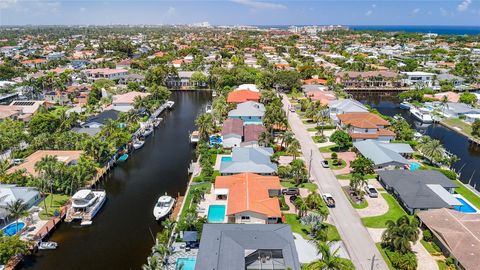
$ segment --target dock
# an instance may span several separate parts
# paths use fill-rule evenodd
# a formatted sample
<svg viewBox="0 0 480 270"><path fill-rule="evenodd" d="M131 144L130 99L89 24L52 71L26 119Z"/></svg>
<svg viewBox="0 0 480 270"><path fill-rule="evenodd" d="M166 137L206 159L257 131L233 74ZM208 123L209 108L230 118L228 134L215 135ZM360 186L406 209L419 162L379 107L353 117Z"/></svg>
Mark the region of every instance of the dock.
<svg viewBox="0 0 480 270"><path fill-rule="evenodd" d="M170 219L173 221L177 220L177 216L178 218L180 214L182 209L182 206L184 202L185 196L178 196L176 200L176 203L174 208L170 216Z"/></svg>

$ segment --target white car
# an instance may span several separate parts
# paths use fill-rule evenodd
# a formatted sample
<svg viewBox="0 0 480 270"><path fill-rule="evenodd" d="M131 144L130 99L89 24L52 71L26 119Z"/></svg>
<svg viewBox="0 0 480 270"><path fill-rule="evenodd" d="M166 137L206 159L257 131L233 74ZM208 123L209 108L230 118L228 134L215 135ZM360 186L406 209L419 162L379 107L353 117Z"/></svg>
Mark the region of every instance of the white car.
<svg viewBox="0 0 480 270"><path fill-rule="evenodd" d="M335 200L334 200L332 195L329 193L324 193L323 195L322 193L322 197L325 202L326 203L328 207L335 207Z"/></svg>
<svg viewBox="0 0 480 270"><path fill-rule="evenodd" d="M368 184L369 185L365 185L364 188L365 192L372 198L377 198L378 196L378 192L372 185Z"/></svg>

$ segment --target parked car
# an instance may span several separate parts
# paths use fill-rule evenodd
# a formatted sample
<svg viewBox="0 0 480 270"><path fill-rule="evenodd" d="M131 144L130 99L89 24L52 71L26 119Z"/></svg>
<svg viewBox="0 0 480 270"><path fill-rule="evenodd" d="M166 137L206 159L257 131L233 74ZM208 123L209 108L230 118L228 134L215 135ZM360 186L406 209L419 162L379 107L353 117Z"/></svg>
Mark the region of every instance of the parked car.
<svg viewBox="0 0 480 270"><path fill-rule="evenodd" d="M297 188L286 188L288 189L283 189L282 192L282 194L287 195L299 195L299 189Z"/></svg>
<svg viewBox="0 0 480 270"><path fill-rule="evenodd" d="M294 204L296 199L299 197L295 195L292 195L292 197L291 195L289 199L292 204Z"/></svg>
<svg viewBox="0 0 480 270"><path fill-rule="evenodd" d="M323 195L322 193L322 198L323 198L328 207L333 208L331 207L335 207L335 200L334 200L332 195L329 193L324 193Z"/></svg>
<svg viewBox="0 0 480 270"><path fill-rule="evenodd" d="M378 196L378 192L372 185L368 184L369 185L365 185L364 188L365 192L372 198L377 198Z"/></svg>
<svg viewBox="0 0 480 270"><path fill-rule="evenodd" d="M327 160L324 160L320 163L322 163L322 167L325 168L329 168L329 165Z"/></svg>
<svg viewBox="0 0 480 270"><path fill-rule="evenodd" d="M289 112L295 112L296 110L295 106L290 106L289 110L291 111Z"/></svg>

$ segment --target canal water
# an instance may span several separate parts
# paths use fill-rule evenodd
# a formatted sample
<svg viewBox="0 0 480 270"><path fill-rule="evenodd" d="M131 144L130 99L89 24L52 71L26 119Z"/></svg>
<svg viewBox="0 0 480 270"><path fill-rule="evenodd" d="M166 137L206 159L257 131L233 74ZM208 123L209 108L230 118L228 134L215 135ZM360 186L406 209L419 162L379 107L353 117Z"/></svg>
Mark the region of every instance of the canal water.
<svg viewBox="0 0 480 270"><path fill-rule="evenodd" d="M437 124L423 124L412 117L408 110L403 110L398 107L399 102L395 97L375 96L376 97L368 96L355 96L355 98L361 102L370 106L376 109L382 114L393 117L397 114L401 114L418 132L436 139L439 139L443 144L446 150L460 158L461 160L452 165L454 169L461 174L460 178L462 182L470 184L480 191L480 147L470 144L469 140L464 136L441 125Z"/></svg>
<svg viewBox="0 0 480 270"><path fill-rule="evenodd" d="M194 130L194 121L197 114L201 113L210 98L210 93L206 92L197 91L193 92L173 92L171 99L176 102L174 109L163 114L164 121L147 140L143 148L133 153L126 163L117 166L99 187L106 190L108 201L94 219L91 226L82 227L78 224L62 223L49 240L59 242L59 249L52 251L41 251L32 256L27 257L23 265L23 269L53 270L75 270L100 269L104 270L139 269L145 262L154 243L151 237L161 230L161 226L155 221L152 212L157 198L165 193L172 195L185 194L188 178L187 170L195 152L190 145L188 135L190 131Z"/></svg>

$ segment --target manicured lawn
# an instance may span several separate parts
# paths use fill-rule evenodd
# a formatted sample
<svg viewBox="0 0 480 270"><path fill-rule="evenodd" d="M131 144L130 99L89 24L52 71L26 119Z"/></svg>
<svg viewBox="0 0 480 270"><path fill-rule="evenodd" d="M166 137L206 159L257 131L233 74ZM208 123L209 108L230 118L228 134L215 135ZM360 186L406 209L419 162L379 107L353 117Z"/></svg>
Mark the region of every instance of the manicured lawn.
<svg viewBox="0 0 480 270"><path fill-rule="evenodd" d="M319 150L321 153L325 153L336 152L339 150L337 146L335 145L330 145L332 146L328 146L320 147Z"/></svg>
<svg viewBox="0 0 480 270"><path fill-rule="evenodd" d="M377 243L374 245L376 245L383 258L387 265L390 270L396 270L391 263L388 257L385 252L381 246L381 243Z"/></svg>
<svg viewBox="0 0 480 270"><path fill-rule="evenodd" d="M474 205L475 207L480 208L480 197L478 196L462 184L460 181L457 180L453 181L460 187L456 188L455 189L456 192L464 197Z"/></svg>
<svg viewBox="0 0 480 270"><path fill-rule="evenodd" d="M323 143L328 141L329 140L325 137L319 136L312 136L313 141L316 143Z"/></svg>
<svg viewBox="0 0 480 270"><path fill-rule="evenodd" d="M305 183L301 184L298 186L294 185L296 184L290 181L282 181L281 184L283 187L288 188L298 187L299 188L305 188L309 190L311 192L315 192L318 188L318 186L314 183Z"/></svg>
<svg viewBox="0 0 480 270"><path fill-rule="evenodd" d="M302 123L305 124L313 124L314 123L313 120L306 118L302 118Z"/></svg>
<svg viewBox="0 0 480 270"><path fill-rule="evenodd" d="M315 128L307 128L307 131L311 132L315 132L318 130Z"/></svg>
<svg viewBox="0 0 480 270"><path fill-rule="evenodd" d="M44 198L45 202L41 202L37 205L42 208L45 208L45 203L46 201L47 209L42 210L39 214L40 218L44 220L47 220L54 216L54 212L57 211L59 212L61 207L68 201L70 197L66 195L56 194L51 194ZM53 197L53 201L51 201L52 199L52 195Z"/></svg>
<svg viewBox="0 0 480 270"><path fill-rule="evenodd" d="M433 248L432 243L424 241L422 238L420 241L421 243L430 254L434 256L438 256L442 254L441 252L437 251Z"/></svg>
<svg viewBox="0 0 480 270"><path fill-rule="evenodd" d="M285 214L287 225L288 223L291 227L292 231L299 234L305 239L309 240L311 238L308 234L310 230L311 229L307 226L301 224L299 219L297 215L295 214ZM328 228L327 237L329 242L330 241L337 241L341 240L341 238L336 227L335 226L331 224L327 224Z"/></svg>
<svg viewBox="0 0 480 270"><path fill-rule="evenodd" d="M459 128L465 133L469 135L471 135L472 129L471 125L468 124L457 118L446 118L441 121L445 123L448 125Z"/></svg>
<svg viewBox="0 0 480 270"><path fill-rule="evenodd" d="M341 174L343 175L338 175L335 177L339 180L347 180L351 179L352 175L353 174ZM366 179L375 179L377 175L375 174L368 174L363 177Z"/></svg>
<svg viewBox="0 0 480 270"><path fill-rule="evenodd" d="M329 158L325 159L328 161L329 167L333 170L337 170L342 169L346 167L346 163L343 159L340 165L337 165L333 163L333 159Z"/></svg>
<svg viewBox="0 0 480 270"><path fill-rule="evenodd" d="M396 221L400 217L407 214L399 204L394 197L387 193L380 193L387 202L389 206L388 212L382 215L378 216L368 217L362 218L362 223L363 221L364 226L371 228L386 228L385 221L391 220Z"/></svg>
<svg viewBox="0 0 480 270"><path fill-rule="evenodd" d="M349 187L347 186L343 187L342 188L343 192L344 190L345 195L348 199L353 208L358 209L362 209L368 207L368 203L367 200L363 200L362 204L357 204L352 201L352 199L348 193L349 189Z"/></svg>
<svg viewBox="0 0 480 270"><path fill-rule="evenodd" d="M192 195L191 191L197 189L206 189L206 193L207 192L209 191L211 187L211 183L201 183L203 184L193 185L191 186L188 193L185 198L184 201L184 206L180 215L180 219L184 218L187 212L192 206L191 204L192 200Z"/></svg>
<svg viewBox="0 0 480 270"><path fill-rule="evenodd" d="M437 260L437 262L439 270L448 270L449 268L443 260Z"/></svg>

